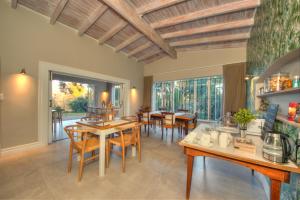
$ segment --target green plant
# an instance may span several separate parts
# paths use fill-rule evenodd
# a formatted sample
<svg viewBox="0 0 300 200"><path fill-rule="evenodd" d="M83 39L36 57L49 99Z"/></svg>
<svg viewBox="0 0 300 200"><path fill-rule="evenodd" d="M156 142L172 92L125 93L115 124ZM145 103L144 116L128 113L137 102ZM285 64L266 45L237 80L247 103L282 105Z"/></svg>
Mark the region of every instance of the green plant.
<svg viewBox="0 0 300 200"><path fill-rule="evenodd" d="M75 99L70 102L69 101L69 105L73 112L78 112L76 113L83 112L87 112L88 99L87 98L79 97Z"/></svg>
<svg viewBox="0 0 300 200"><path fill-rule="evenodd" d="M255 119L255 117L250 110L243 108L242 109L238 109L240 110L236 113L235 113L233 117L235 122L239 124L239 126L241 129L245 129L247 128L247 124L253 119Z"/></svg>

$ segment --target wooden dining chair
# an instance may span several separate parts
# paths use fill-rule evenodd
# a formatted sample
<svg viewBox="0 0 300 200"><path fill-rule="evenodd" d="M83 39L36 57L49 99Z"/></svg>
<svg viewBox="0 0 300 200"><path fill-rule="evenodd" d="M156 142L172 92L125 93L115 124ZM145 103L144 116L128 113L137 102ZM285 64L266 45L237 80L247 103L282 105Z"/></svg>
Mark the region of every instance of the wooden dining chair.
<svg viewBox="0 0 300 200"><path fill-rule="evenodd" d="M151 118L150 112L143 112L142 115L141 121L144 126L145 131L146 133L146 127L147 129L147 136L149 136L149 127L153 125L153 122Z"/></svg>
<svg viewBox="0 0 300 200"><path fill-rule="evenodd" d="M187 109L177 109L177 112L180 113L188 113L190 111Z"/></svg>
<svg viewBox="0 0 300 200"><path fill-rule="evenodd" d="M89 137L88 133L92 132L94 130L90 129L83 129L81 126L77 125L69 125L64 128L65 131L70 139L69 156L67 172L70 173L72 168L73 152L74 148L77 151L80 156L80 161L78 175L78 181L81 181L83 172L84 164L89 161L94 160L99 156L95 154L95 150L99 150L99 139L95 137ZM91 153L91 155L89 158L85 158L85 153ZM82 140L78 139L78 135L81 135L83 139Z"/></svg>
<svg viewBox="0 0 300 200"><path fill-rule="evenodd" d="M173 143L174 128L178 128L179 125L178 124L176 121L176 118L175 113L171 112L162 112L163 117L162 130L162 140L163 138L163 130L165 127L166 131L166 138L168 133L168 131L167 133L168 129L170 129L172 130L172 138L171 140Z"/></svg>
<svg viewBox="0 0 300 200"><path fill-rule="evenodd" d="M198 113L196 112L195 111L194 117L192 121L189 121L187 129L188 128L190 130L192 130L196 128L197 126ZM181 125L181 129L180 134L181 132L181 138L183 134L183 129L187 128L185 127L185 123L182 123Z"/></svg>
<svg viewBox="0 0 300 200"><path fill-rule="evenodd" d="M141 124L139 123L134 123L132 124L126 125L116 128L120 131L118 133L117 131L118 136L113 138L108 139L108 142L106 146L106 165L108 168L110 159L110 153L112 152L118 155L122 156L122 172L125 172L125 163L126 147L131 146L136 146L138 151L138 159L140 163L141 161L141 149L140 130ZM113 148L114 145L122 148L121 152L119 151L114 151Z"/></svg>

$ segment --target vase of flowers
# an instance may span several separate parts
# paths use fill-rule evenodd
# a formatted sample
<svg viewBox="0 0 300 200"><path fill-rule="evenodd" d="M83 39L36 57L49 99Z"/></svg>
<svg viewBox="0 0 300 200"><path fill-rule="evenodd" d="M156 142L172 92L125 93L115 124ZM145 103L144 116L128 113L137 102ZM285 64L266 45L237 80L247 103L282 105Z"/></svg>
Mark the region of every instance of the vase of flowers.
<svg viewBox="0 0 300 200"><path fill-rule="evenodd" d="M255 117L250 110L243 108L242 109L238 109L240 110L236 113L235 113L233 117L235 122L237 123L240 130L241 136L243 138L245 138L246 134L245 131L247 130L247 126L249 122L253 119L255 119Z"/></svg>

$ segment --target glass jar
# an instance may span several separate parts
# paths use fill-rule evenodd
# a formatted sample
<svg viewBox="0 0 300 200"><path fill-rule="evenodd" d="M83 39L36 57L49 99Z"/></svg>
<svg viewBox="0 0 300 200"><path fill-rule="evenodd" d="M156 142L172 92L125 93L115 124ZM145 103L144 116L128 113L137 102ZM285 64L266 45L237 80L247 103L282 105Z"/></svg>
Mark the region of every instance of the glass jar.
<svg viewBox="0 0 300 200"><path fill-rule="evenodd" d="M293 84L292 82L293 88L297 88L300 87L300 76L298 75L297 75L293 77Z"/></svg>
<svg viewBox="0 0 300 200"><path fill-rule="evenodd" d="M266 93L270 92L270 78L266 78L268 79L264 80L264 93Z"/></svg>
<svg viewBox="0 0 300 200"><path fill-rule="evenodd" d="M269 83L270 85L270 90L273 92L283 90L285 85L284 86L284 82L288 82L286 81L290 80L289 77L289 73L280 73L272 75Z"/></svg>

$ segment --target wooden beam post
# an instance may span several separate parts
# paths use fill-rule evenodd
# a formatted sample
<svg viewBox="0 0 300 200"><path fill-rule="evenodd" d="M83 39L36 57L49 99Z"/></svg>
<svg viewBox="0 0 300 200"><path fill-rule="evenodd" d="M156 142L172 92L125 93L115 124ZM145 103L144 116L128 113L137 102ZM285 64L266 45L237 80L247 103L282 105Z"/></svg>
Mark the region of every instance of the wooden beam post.
<svg viewBox="0 0 300 200"><path fill-rule="evenodd" d="M233 34L214 36L206 37L202 37L194 39L177 41L175 42L171 42L170 45L176 47L182 46L197 45L211 43L217 42L221 42L232 41L249 39L250 37L250 33L236 33L238 34Z"/></svg>
<svg viewBox="0 0 300 200"><path fill-rule="evenodd" d="M142 56L137 58L137 61L140 62L141 62L151 57L160 53L161 53L161 50L159 49L157 49L153 51Z"/></svg>
<svg viewBox="0 0 300 200"><path fill-rule="evenodd" d="M63 11L63 10L65 7L68 1L69 0L60 0L50 17L50 24L55 24L56 21L60 15Z"/></svg>
<svg viewBox="0 0 300 200"><path fill-rule="evenodd" d="M115 26L110 30L103 35L103 36L99 38L99 44L102 44L111 38L120 31L127 26L127 22L126 22L122 20L123 21L121 21Z"/></svg>
<svg viewBox="0 0 300 200"><path fill-rule="evenodd" d="M169 18L156 22L150 24L152 28L156 29L170 26L178 24L192 21L205 18L224 14L239 11L258 7L260 4L260 0L241 0L243 1L238 1L224 4L216 6L214 6L204 9L198 11L192 12L182 15Z"/></svg>
<svg viewBox="0 0 300 200"><path fill-rule="evenodd" d="M14 10L15 9L17 8L18 0L11 0L11 6Z"/></svg>
<svg viewBox="0 0 300 200"><path fill-rule="evenodd" d="M124 41L115 48L115 52L118 52L128 46L132 43L136 41L142 37L143 35L138 32L136 34L132 36L128 39Z"/></svg>
<svg viewBox="0 0 300 200"><path fill-rule="evenodd" d="M161 36L152 29L149 24L147 24L144 20L139 17L134 8L129 5L126 1L122 0L102 0L104 3L114 10L121 16L125 19L129 21L133 26L147 37L155 44L173 58L177 58L177 54L176 51L167 44L161 37Z"/></svg>
<svg viewBox="0 0 300 200"><path fill-rule="evenodd" d="M140 7L136 8L137 14L142 15L164 8L177 4L181 2L185 1L187 0L156 0L152 0L152 2Z"/></svg>
<svg viewBox="0 0 300 200"><path fill-rule="evenodd" d="M136 48L132 51L127 54L128 57L131 57L136 54L152 46L154 44L152 42L148 42Z"/></svg>
<svg viewBox="0 0 300 200"><path fill-rule="evenodd" d="M255 19L251 18L250 19L236 20L235 21L219 23L210 25L183 30L167 33L161 34L162 38L166 39L178 37L193 35L201 33L205 33L210 32L219 31L232 29L245 27L249 27L254 25L254 20Z"/></svg>
<svg viewBox="0 0 300 200"><path fill-rule="evenodd" d="M106 5L102 5L95 9L82 24L79 28L78 33L80 36L84 34L99 18L103 15L108 8Z"/></svg>

